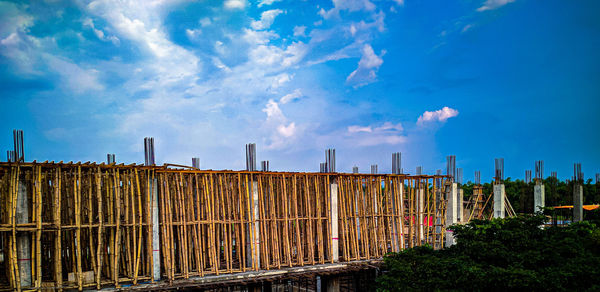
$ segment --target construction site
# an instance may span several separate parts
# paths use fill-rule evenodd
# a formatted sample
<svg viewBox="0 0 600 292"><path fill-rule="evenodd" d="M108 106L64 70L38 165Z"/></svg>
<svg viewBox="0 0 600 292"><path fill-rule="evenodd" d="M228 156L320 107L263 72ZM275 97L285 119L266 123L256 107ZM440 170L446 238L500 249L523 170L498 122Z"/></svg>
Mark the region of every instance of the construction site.
<svg viewBox="0 0 600 292"><path fill-rule="evenodd" d="M0 162L0 285L3 290L43 290L134 289L145 290L190 288L235 291L346 291L372 289L364 286L375 277L385 254L425 244L437 249L454 244L449 225L479 219L499 218L516 215L504 192L502 159L496 159L494 193L484 195L479 172L475 173L475 186L471 198L463 202L462 169L456 169L455 156L447 156L447 174L423 175L419 166L415 175L403 174L400 153L392 153L392 174L378 174L376 165L371 166L371 174L335 172L335 149L327 149L319 173L269 171L269 161L263 161L261 171L256 170L256 145L246 144L246 170L236 171L200 170L198 158L192 159L192 166L168 164L155 165L154 138L145 138L145 164L116 164L114 154L108 154L106 163L82 162L24 161L23 131L14 131L14 150L8 152L8 162ZM535 205L543 208L543 185L536 190ZM581 220L582 210L581 202L574 208L574 220ZM543 163L536 163L536 178L542 178Z"/></svg>

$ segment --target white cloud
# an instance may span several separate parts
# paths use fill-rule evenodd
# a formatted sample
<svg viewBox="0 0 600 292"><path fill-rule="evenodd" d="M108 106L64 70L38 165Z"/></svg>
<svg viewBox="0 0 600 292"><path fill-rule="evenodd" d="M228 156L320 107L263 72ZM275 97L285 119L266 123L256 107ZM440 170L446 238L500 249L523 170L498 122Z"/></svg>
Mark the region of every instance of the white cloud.
<svg viewBox="0 0 600 292"><path fill-rule="evenodd" d="M296 127L294 122L292 122L287 126L283 125L279 125L277 128L278 133L287 138L294 136L296 132Z"/></svg>
<svg viewBox="0 0 600 292"><path fill-rule="evenodd" d="M436 122L434 121L444 122L448 119L454 117L455 117L460 113L456 110L448 107L443 107L442 109L434 111L425 111L418 119L417 123L418 125L422 125L428 122Z"/></svg>
<svg viewBox="0 0 600 292"><path fill-rule="evenodd" d="M394 124L390 122L385 122L383 125L375 128L374 131L378 132L379 131L400 131L400 132L404 130L402 125L401 123L395 124Z"/></svg>
<svg viewBox="0 0 600 292"><path fill-rule="evenodd" d="M280 109L278 103L271 99L270 99L263 110L267 115L263 128L269 132L270 132L270 139L267 146L268 149L280 149L289 144L297 133L297 128L295 122L289 122Z"/></svg>
<svg viewBox="0 0 600 292"><path fill-rule="evenodd" d="M376 80L376 72L383 63L382 56L386 53L383 50L380 56L377 55L369 44L364 44L362 51L362 56L359 62L356 70L355 70L347 77L346 82L356 87L362 86L372 82Z"/></svg>
<svg viewBox="0 0 600 292"><path fill-rule="evenodd" d="M203 27L206 27L212 24L212 22L210 18L206 17L203 18L199 20L199 24Z"/></svg>
<svg viewBox="0 0 600 292"><path fill-rule="evenodd" d="M272 24L277 16L282 13L284 13L284 11L279 9L272 9L274 10L269 10L262 12L261 17L261 19L256 21L252 21L251 26L253 29L258 30L263 30L269 28Z"/></svg>
<svg viewBox="0 0 600 292"><path fill-rule="evenodd" d="M287 73L282 73L272 77L271 88L275 89L280 87L292 80L293 77L294 76Z"/></svg>
<svg viewBox="0 0 600 292"><path fill-rule="evenodd" d="M295 42L284 49L271 45L259 45L254 48L250 49L249 54L250 61L261 66L271 67L272 69L289 67L298 63L306 54L308 48L303 42Z"/></svg>
<svg viewBox="0 0 600 292"><path fill-rule="evenodd" d="M403 128L400 123L396 124L390 122L386 122L379 126L370 125L368 126L364 126L352 125L347 127L347 132L346 136L350 143L356 146L373 146L386 144L391 145L395 145L403 143L407 141L407 137L403 135Z"/></svg>
<svg viewBox="0 0 600 292"><path fill-rule="evenodd" d="M120 37L131 40L149 58L144 64L143 76L137 79L133 78L138 88L153 88L192 82L200 71L200 59L190 51L173 43L167 34L163 24L163 18L168 12L173 2L166 2L162 1L150 2L145 5L140 5L135 1L128 1L118 2L97 0L90 3L86 7L89 13L103 18L118 32Z"/></svg>
<svg viewBox="0 0 600 292"><path fill-rule="evenodd" d="M400 6L404 5L404 0L395 0L393 1L397 3L395 4L402 5Z"/></svg>
<svg viewBox="0 0 600 292"><path fill-rule="evenodd" d="M395 132L393 131L401 132L404 130L402 125L400 124L402 123L394 124L390 122L386 122L382 125L377 127L367 126L359 126L355 125L349 126L347 130L348 130L349 133L354 133L365 132L369 133L373 132L377 133L388 132Z"/></svg>
<svg viewBox="0 0 600 292"><path fill-rule="evenodd" d="M302 93L300 89L297 89L293 91L293 92L286 95L281 98L280 101L281 104L286 104L299 98L302 97Z"/></svg>
<svg viewBox="0 0 600 292"><path fill-rule="evenodd" d="M63 81L63 84L67 84L67 89L76 93L82 93L89 90L101 90L105 88L98 82L98 71L94 69L85 69L69 60L49 55L45 55L46 62L52 70L58 73Z"/></svg>
<svg viewBox="0 0 600 292"><path fill-rule="evenodd" d="M369 133L373 131L372 127L371 126L367 126L363 127L363 126L352 125L347 128L348 132L351 133L365 132Z"/></svg>
<svg viewBox="0 0 600 292"><path fill-rule="evenodd" d="M356 26L353 24L351 24L349 31L350 31L352 36L354 36L356 34L357 30Z"/></svg>
<svg viewBox="0 0 600 292"><path fill-rule="evenodd" d="M293 35L296 36L306 36L305 32L306 28L306 26L295 26L293 30Z"/></svg>
<svg viewBox="0 0 600 292"><path fill-rule="evenodd" d="M5 38L9 35L17 31L23 31L34 24L34 17L26 13L23 13L20 8L25 8L21 5L2 1L4 2L0 2L0 38Z"/></svg>
<svg viewBox="0 0 600 292"><path fill-rule="evenodd" d="M229 9L243 9L246 7L247 3L247 1L245 0L226 0L224 4L225 7Z"/></svg>
<svg viewBox="0 0 600 292"><path fill-rule="evenodd" d="M0 44L7 46L15 45L20 42L20 38L17 33L11 33L9 36L1 40L0 39Z"/></svg>
<svg viewBox="0 0 600 292"><path fill-rule="evenodd" d="M276 2L279 2L283 0L261 0L258 5L258 7L262 7L264 5L270 5Z"/></svg>
<svg viewBox="0 0 600 292"><path fill-rule="evenodd" d="M464 26L461 32L462 33L464 33L472 28L473 26L472 24L468 24Z"/></svg>
<svg viewBox="0 0 600 292"><path fill-rule="evenodd" d="M276 39L280 37L275 33L271 31L257 31L250 29L245 28L243 31L244 31L242 38L249 44L252 46L257 45L265 44L269 43L271 39Z"/></svg>
<svg viewBox="0 0 600 292"><path fill-rule="evenodd" d="M516 1L514 0L486 0L486 2L476 10L482 12L480 11L492 10L498 8L507 4Z"/></svg>
<svg viewBox="0 0 600 292"><path fill-rule="evenodd" d="M213 57L212 59L213 63L214 66L218 68L227 72L231 72L231 69L227 66L217 57Z"/></svg>
<svg viewBox="0 0 600 292"><path fill-rule="evenodd" d="M377 7L373 3L368 0L332 0L334 5L333 9L327 10L323 9L322 7L318 14L324 18L324 19L328 19L332 17L339 17L339 11L346 10L350 12L361 11L361 10L368 11L373 11Z"/></svg>
<svg viewBox="0 0 600 292"><path fill-rule="evenodd" d="M202 34L202 30L200 29L186 29L186 36L191 40L197 40L200 35Z"/></svg>
<svg viewBox="0 0 600 292"><path fill-rule="evenodd" d="M108 36L101 30L95 27L93 20L91 18L87 18L83 21L83 25L86 26L90 27L94 32L94 33L98 38L99 39L103 41L110 41L115 45L119 45L120 41L116 36L112 35Z"/></svg>

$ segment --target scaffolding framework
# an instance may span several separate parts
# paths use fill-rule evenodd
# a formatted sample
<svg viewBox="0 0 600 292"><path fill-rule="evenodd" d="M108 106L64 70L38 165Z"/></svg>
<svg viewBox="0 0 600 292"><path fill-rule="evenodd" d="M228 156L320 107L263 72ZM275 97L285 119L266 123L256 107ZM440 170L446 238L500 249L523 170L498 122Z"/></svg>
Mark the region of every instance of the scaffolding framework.
<svg viewBox="0 0 600 292"><path fill-rule="evenodd" d="M152 182L156 182L158 194L161 279L171 282L192 277L333 263L331 219L338 217L339 262L379 259L387 253L423 244L439 248L443 247L447 176L412 176L393 174L302 173L284 172L214 171L181 168L173 169L166 166L81 163L0 163L0 244L5 260L0 266L0 286L8 290L75 289L119 287L153 281L153 242ZM29 236L31 244L31 286L22 288L17 238ZM26 195L28 214L25 224L17 222L17 201ZM332 184L337 184L337 205L332 207ZM337 216L331 216L337 208Z"/></svg>

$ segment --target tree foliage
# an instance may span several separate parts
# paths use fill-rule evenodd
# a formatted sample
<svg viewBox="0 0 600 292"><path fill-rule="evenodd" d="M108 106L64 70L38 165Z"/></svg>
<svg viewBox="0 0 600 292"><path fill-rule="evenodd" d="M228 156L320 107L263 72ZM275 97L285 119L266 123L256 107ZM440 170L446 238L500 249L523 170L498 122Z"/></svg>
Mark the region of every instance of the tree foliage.
<svg viewBox="0 0 600 292"><path fill-rule="evenodd" d="M465 225L455 225L449 228L453 230L457 242L454 246L441 250L434 250L426 246L418 247L387 255L384 259L384 273L377 279L379 291L501 291L514 290L545 291L600 291L600 228L595 224L586 221L573 224L567 227L539 228L545 218L539 214L502 219L484 220L475 220Z"/></svg>

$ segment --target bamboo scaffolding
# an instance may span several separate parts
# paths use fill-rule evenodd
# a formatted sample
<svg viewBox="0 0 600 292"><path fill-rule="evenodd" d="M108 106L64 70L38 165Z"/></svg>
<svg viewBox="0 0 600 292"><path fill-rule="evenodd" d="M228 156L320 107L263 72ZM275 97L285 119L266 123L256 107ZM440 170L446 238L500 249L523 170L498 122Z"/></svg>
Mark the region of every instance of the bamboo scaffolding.
<svg viewBox="0 0 600 292"><path fill-rule="evenodd" d="M444 222L445 197L434 177L415 177L399 175L361 175L343 174L248 172L182 170L137 166L59 163L36 163L17 165L0 163L0 201L4 210L0 222L0 233L7 263L4 277L11 290L52 288L59 290L118 287L152 279L152 182L155 178L158 195L161 272L169 282L199 276L225 274L319 264L333 261L331 238L331 182L338 184L338 225L340 262L377 259L389 252L397 252L405 247L427 243L441 248L444 230L438 232L437 227ZM22 287L17 257L17 236L27 235L31 240L32 287ZM16 203L19 198L19 184L27 185L30 213L29 223L17 223ZM419 211L416 193L419 183L423 188L423 210ZM253 213L252 187L258 190L258 215ZM417 231L419 224L425 228L422 239ZM48 263L49 269L41 269Z"/></svg>

